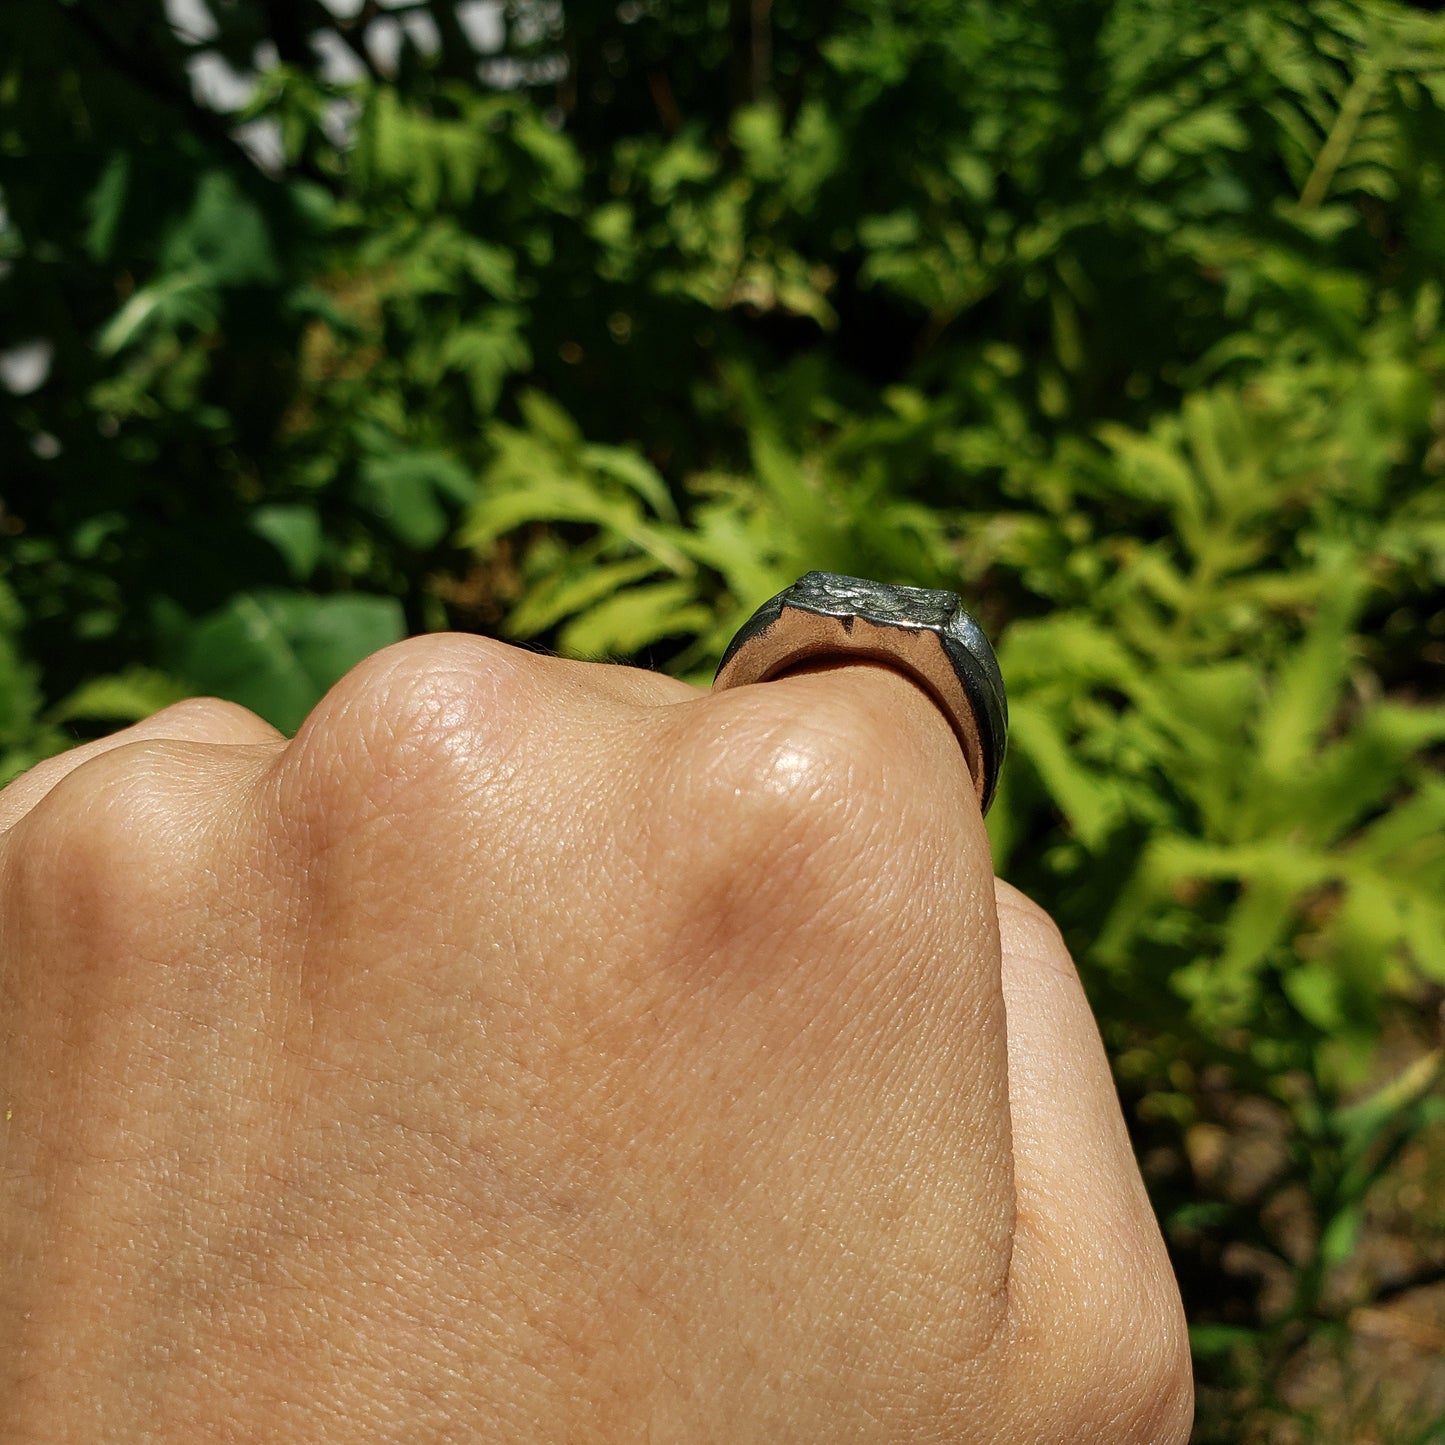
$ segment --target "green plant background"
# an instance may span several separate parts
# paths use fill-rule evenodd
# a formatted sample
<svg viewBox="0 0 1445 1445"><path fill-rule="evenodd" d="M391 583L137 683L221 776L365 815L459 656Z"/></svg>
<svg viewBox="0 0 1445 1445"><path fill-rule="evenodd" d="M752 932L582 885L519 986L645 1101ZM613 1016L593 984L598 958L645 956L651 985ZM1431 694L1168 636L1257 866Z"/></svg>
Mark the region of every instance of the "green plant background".
<svg viewBox="0 0 1445 1445"><path fill-rule="evenodd" d="M178 27L161 0L5 0L0 14L0 594L0 778L192 692L235 697L287 729L360 656L411 631L472 627L579 656L630 659L702 681L753 606L811 567L961 590L996 638L1012 701L1011 759L990 825L999 870L1052 907L1080 959L1191 1309L1201 1387L1200 1439L1445 1441L1441 1316L1422 1365L1392 1387L1359 1363L1356 1336L1445 1274L1445 1132L1439 1018L1445 981L1445 20L1392 0L567 0L496 0L481 55L448 0L216 0ZM197 91L198 58L239 76L234 105ZM400 49L369 48L379 25L395 25Z"/></svg>

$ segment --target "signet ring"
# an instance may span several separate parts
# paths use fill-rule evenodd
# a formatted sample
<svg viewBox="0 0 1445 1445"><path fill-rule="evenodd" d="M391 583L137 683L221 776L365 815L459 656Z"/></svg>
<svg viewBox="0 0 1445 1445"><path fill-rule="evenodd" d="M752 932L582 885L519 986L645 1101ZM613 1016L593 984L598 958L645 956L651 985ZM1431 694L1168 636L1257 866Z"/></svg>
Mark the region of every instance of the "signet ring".
<svg viewBox="0 0 1445 1445"><path fill-rule="evenodd" d="M816 571L810 572L759 608L733 637L718 667L713 688L727 688L773 679L805 663L831 657L856 657L892 666L920 684L946 716L961 745L982 811L986 813L994 797L1006 747L1007 703L1003 680L993 649L979 625L952 592L889 584Z"/></svg>

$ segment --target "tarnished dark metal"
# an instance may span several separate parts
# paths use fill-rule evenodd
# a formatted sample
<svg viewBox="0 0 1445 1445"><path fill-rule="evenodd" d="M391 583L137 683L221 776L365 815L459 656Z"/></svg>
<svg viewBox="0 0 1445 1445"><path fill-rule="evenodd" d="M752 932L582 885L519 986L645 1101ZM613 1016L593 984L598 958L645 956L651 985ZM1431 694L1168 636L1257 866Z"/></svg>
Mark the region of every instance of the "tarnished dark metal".
<svg viewBox="0 0 1445 1445"><path fill-rule="evenodd" d="M984 813L993 799L1006 748L1007 706L1004 684L993 648L954 593L889 584L812 571L758 609L733 638L719 666L713 686L723 688L772 679L805 662L829 656L860 657L887 663L910 675L931 694L949 720L962 746Z"/></svg>

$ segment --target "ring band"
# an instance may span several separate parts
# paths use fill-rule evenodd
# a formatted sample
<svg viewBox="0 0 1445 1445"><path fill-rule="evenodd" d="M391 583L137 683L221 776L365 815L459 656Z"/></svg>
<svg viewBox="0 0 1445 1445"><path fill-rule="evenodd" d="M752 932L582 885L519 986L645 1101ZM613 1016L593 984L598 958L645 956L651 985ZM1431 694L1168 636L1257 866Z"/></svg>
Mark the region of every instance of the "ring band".
<svg viewBox="0 0 1445 1445"><path fill-rule="evenodd" d="M1006 748L1007 704L1002 676L994 652L983 632L954 593L877 582L814 571L806 575L758 609L733 637L720 663L713 686L720 689L773 679L807 661L829 656L864 658L892 665L922 685L948 719L962 747L982 810L986 814L994 796Z"/></svg>

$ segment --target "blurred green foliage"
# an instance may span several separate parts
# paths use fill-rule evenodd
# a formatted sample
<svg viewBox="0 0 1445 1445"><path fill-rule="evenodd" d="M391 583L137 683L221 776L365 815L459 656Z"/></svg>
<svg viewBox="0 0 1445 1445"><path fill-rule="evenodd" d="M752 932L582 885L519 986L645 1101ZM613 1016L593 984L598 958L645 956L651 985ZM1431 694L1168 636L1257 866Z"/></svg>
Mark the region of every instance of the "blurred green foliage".
<svg viewBox="0 0 1445 1445"><path fill-rule="evenodd" d="M1013 703L1012 757L990 826L999 868L1052 906L1084 965L1195 1320L1202 1379L1266 1404L1291 1356L1385 1287L1355 1260L1372 1201L1405 1150L1442 1126L1437 1008L1445 994L1445 484L1445 22L1394 0L835 0L497 2L498 47L479 56L460 5L214 0L188 34L157 0L6 0L0 18L0 705L0 777L192 691L233 696L290 729L351 662L412 630L475 626L577 655L634 658L702 681L741 618L804 570L817 568L963 590L996 636ZM1281 1151L1268 1179L1242 1196L1200 1169L1191 1139L1243 1097L1268 1103ZM196 98L199 61L241 71L237 108ZM1283 1294L1226 1267L1240 1245L1286 1270ZM1237 1394L1225 1413L1203 1413L1200 1439L1241 1439ZM1382 1038L1417 1040L1397 1078Z"/></svg>

